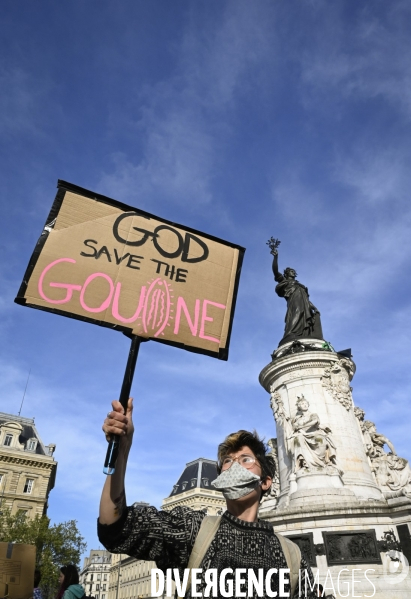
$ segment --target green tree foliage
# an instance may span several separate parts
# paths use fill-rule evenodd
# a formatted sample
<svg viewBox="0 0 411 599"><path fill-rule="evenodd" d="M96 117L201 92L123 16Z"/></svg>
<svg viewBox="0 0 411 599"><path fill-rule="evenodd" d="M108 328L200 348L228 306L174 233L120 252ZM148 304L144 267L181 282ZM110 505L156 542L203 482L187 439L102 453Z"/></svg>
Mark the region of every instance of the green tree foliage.
<svg viewBox="0 0 411 599"><path fill-rule="evenodd" d="M33 519L28 518L25 513L19 512L12 514L8 508L4 507L0 509L0 541L30 544L36 545L36 567L40 569L42 575L41 586L45 599L50 599L55 596L58 584L59 566L66 564L75 564L79 567L80 557L86 548L86 544L77 527L77 521L71 520L58 524L50 525L50 520L45 516L37 516Z"/></svg>

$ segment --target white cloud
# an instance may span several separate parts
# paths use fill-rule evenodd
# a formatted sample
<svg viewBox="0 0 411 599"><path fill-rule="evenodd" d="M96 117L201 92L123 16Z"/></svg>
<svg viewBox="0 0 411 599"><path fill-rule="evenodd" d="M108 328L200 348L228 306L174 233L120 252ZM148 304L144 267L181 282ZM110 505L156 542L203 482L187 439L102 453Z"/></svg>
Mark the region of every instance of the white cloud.
<svg viewBox="0 0 411 599"><path fill-rule="evenodd" d="M246 239L248 248L240 289L229 363L221 363L158 345L140 357L136 375L136 438L127 479L128 501L143 500L159 505L186 463L200 455L213 458L217 444L229 430L255 427L268 437L276 434L267 396L256 379L282 334L286 302L276 297L265 240L272 234L281 236L280 266L294 265L323 316L324 333L338 349L351 344L359 367L353 383L355 400L402 451L407 441L409 328L411 309L405 272L411 260L408 239L410 221L407 124L411 113L409 84L411 71L408 40L399 25L408 5L385 3L389 18L384 23L360 10L356 23L343 21L343 2L309 2L297 12L286 4L235 0L214 4L214 10L188 9L177 28L183 39L170 61L174 69L160 81L153 70L150 85L137 91L130 79L125 87L134 99L124 109L122 126L128 128L128 144L112 156L113 169L101 175L98 189L129 203L138 195L138 205L156 213L155 203L168 203L194 213L200 222L208 211L224 233L235 233L235 240ZM4 362L0 364L1 409L17 413L27 377L24 360L32 351L51 373L49 381L32 372L23 413L35 415L38 430L45 443L56 441L57 485L50 498L50 513L57 521L77 515L83 532L93 538L99 493L104 479L101 471L106 447L100 428L108 396L117 392L116 379L122 375L121 359L104 360L121 346L96 334L88 345L76 337L84 324L60 320L57 334L39 346L39 330L27 320L27 347L21 350L22 362L14 362L5 340ZM36 133L35 115L42 92L28 74L8 67L0 71L0 83L10 90L9 100L0 100L0 131ZM235 178L221 176L239 165L236 153L256 152L242 181L269 181L269 149L273 149L275 178L271 198L263 182L247 207L227 191ZM379 122L363 122L351 108L366 105L369 100L382 100L396 129L374 133ZM50 159L50 169L60 168L65 159L70 170L80 155L82 173L96 166L84 154L74 155L70 144ZM42 182L16 209L35 211L50 193ZM87 152L98 120L83 128ZM9 317L13 297L0 296L0 310ZM81 116L66 97L65 118ZM4 248L13 256L21 246L10 238ZM68 365L61 365L63 355L76 379L67 377ZM4 272L4 285L18 287ZM162 48L170 53L169 40L161 40ZM112 100L117 113L124 108ZM76 350L84 359L74 360ZM318 18L314 28L309 17ZM269 121L265 131L264 115Z"/></svg>
<svg viewBox="0 0 411 599"><path fill-rule="evenodd" d="M113 155L114 168L112 173L103 173L99 186L115 197L146 197L148 202L170 200L188 209L211 203L213 180L219 166L219 154L224 148L224 140L231 127L230 111L234 110L238 95L251 86L256 66L271 47L267 22L259 20L260 15L258 7L243 3L227 2L221 15L221 24L189 21L176 57L177 67L168 78L136 93L142 106L140 121L129 124L142 139L143 157L137 159L129 155L119 154Z"/></svg>
<svg viewBox="0 0 411 599"><path fill-rule="evenodd" d="M375 5L367 7L357 12L355 20L345 18L341 9L343 3L337 3L333 6L328 3L323 3L322 26L314 33L315 41L302 55L302 81L313 93L314 97L303 96L304 102L312 107L318 92L322 94L321 108L325 108L327 98L332 94L339 94L338 111L348 100L382 98L401 111L407 119L411 118L411 49L409 43L409 32L403 25L409 17L409 4L400 3L386 4L377 11Z"/></svg>
<svg viewBox="0 0 411 599"><path fill-rule="evenodd" d="M399 202L408 202L411 178L408 166L409 160L409 153L408 148L398 147L394 149L390 147L375 148L371 139L368 144L362 143L356 147L354 155L344 156L337 156L334 167L334 173L335 179L352 188L357 195L359 201L368 204L377 204L390 203L393 207ZM408 214L411 210L408 204L403 207ZM363 209L368 209L365 205Z"/></svg>
<svg viewBox="0 0 411 599"><path fill-rule="evenodd" d="M292 221L294 226L298 226L308 229L313 228L318 226L325 227L332 222L333 216L327 208L327 202L320 191L310 189L302 183L298 175L298 164L290 171L282 174L278 183L272 187L272 197L277 209L281 214L285 221Z"/></svg>
<svg viewBox="0 0 411 599"><path fill-rule="evenodd" d="M325 297L327 304L325 309L329 320L336 322L343 317L355 318L359 316L367 306L378 306L383 296L390 292L390 282L396 280L401 287L401 295L409 284L403 274L411 262L411 248L409 242L409 233L411 222L411 207L408 196L411 178L407 164L407 153L386 148L378 149L363 142L353 155L340 153L330 165L327 175L334 186L335 198L328 197L328 187L320 187L313 192L310 185L303 185L296 176L291 183L283 176L273 187L273 197L276 208L292 224L290 228L299 240L299 249L305 248L309 255L299 259L304 267L303 283L309 285L310 290ZM282 253L280 246L280 267L284 268ZM293 265L300 271L299 264ZM287 263L295 259L287 258Z"/></svg>
<svg viewBox="0 0 411 599"><path fill-rule="evenodd" d="M40 111L39 113L40 102L47 92L49 87L45 79L40 82L31 75L28 71L18 67L0 66L0 87L3 91L0 95L0 130L3 136L27 134L37 135L42 135L42 131L39 125Z"/></svg>

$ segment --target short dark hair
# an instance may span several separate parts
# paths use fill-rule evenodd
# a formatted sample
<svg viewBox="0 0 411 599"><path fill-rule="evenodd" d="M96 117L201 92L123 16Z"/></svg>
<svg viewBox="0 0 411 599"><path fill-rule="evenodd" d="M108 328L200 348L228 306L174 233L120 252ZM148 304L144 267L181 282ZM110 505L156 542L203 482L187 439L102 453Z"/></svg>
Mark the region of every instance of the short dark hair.
<svg viewBox="0 0 411 599"><path fill-rule="evenodd" d="M275 471L275 464L272 458L267 453L268 448L256 431L251 432L244 430L238 430L240 431L228 435L225 439L218 447L218 459L217 470L219 475L221 473L222 463L225 457L229 454L237 451L244 446L248 446L253 452L262 470L262 478L263 482L267 477L274 479Z"/></svg>
<svg viewBox="0 0 411 599"><path fill-rule="evenodd" d="M60 568L60 570L64 576L64 579L62 585L62 587L65 591L70 585L79 584L79 576L78 571L75 565L69 564Z"/></svg>

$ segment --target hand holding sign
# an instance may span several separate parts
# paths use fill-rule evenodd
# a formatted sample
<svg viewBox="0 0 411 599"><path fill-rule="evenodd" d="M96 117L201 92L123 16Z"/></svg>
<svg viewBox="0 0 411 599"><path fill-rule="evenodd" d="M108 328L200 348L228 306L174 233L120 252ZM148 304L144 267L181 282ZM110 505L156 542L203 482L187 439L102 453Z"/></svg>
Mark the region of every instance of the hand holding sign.
<svg viewBox="0 0 411 599"><path fill-rule="evenodd" d="M135 367L141 342L140 338L135 336L132 339L119 400L116 405L116 414L113 414L120 423L130 418L131 425L122 430L128 434L133 433L134 429L131 418L132 404L131 399L131 408L129 407L130 401L129 397L134 374ZM110 431L114 433L112 437L109 441L103 471L105 474L110 475L114 473L121 440L121 431L118 435L116 431ZM119 404L126 419L119 418L117 412L121 411L117 405Z"/></svg>
<svg viewBox="0 0 411 599"><path fill-rule="evenodd" d="M132 439L134 432L134 425L132 420L133 398L129 397L126 410L126 412L120 402L116 400L112 401L112 411L109 412L103 424L102 429L106 436L107 441L111 441L113 435L120 437L127 437L128 439Z"/></svg>
<svg viewBox="0 0 411 599"><path fill-rule="evenodd" d="M126 409L140 342L150 339L191 351L227 360L236 297L244 251L241 247L163 219L63 181L59 181L56 198L30 261L15 301L20 304L119 330L133 339L120 397L120 404ZM108 473L113 470L119 444L116 439L110 446L105 466Z"/></svg>
<svg viewBox="0 0 411 599"><path fill-rule="evenodd" d="M120 401L113 401L112 406L113 410L108 413L102 427L109 445L107 451L103 472L109 475L114 473L117 459L121 444L125 447L127 451L130 449L134 431L134 427L132 419L133 399L129 398L125 409Z"/></svg>

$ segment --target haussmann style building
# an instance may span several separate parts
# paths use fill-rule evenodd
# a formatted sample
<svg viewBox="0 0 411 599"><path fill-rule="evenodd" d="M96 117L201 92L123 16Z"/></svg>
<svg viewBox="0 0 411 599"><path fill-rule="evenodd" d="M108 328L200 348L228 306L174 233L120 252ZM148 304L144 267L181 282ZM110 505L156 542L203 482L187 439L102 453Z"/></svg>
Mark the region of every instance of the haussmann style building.
<svg viewBox="0 0 411 599"><path fill-rule="evenodd" d="M80 573L80 583L84 588L86 596L93 597L96 599L108 599L110 576L110 572L112 561L112 554L106 550L99 550L92 549L89 556L85 558L82 569Z"/></svg>
<svg viewBox="0 0 411 599"><path fill-rule="evenodd" d="M57 464L53 456L56 446L53 444L45 445L39 435L33 419L0 412L0 503L11 510L13 515L19 511L26 513L29 518L33 518L37 515L41 516L47 512L49 494L55 483Z"/></svg>

